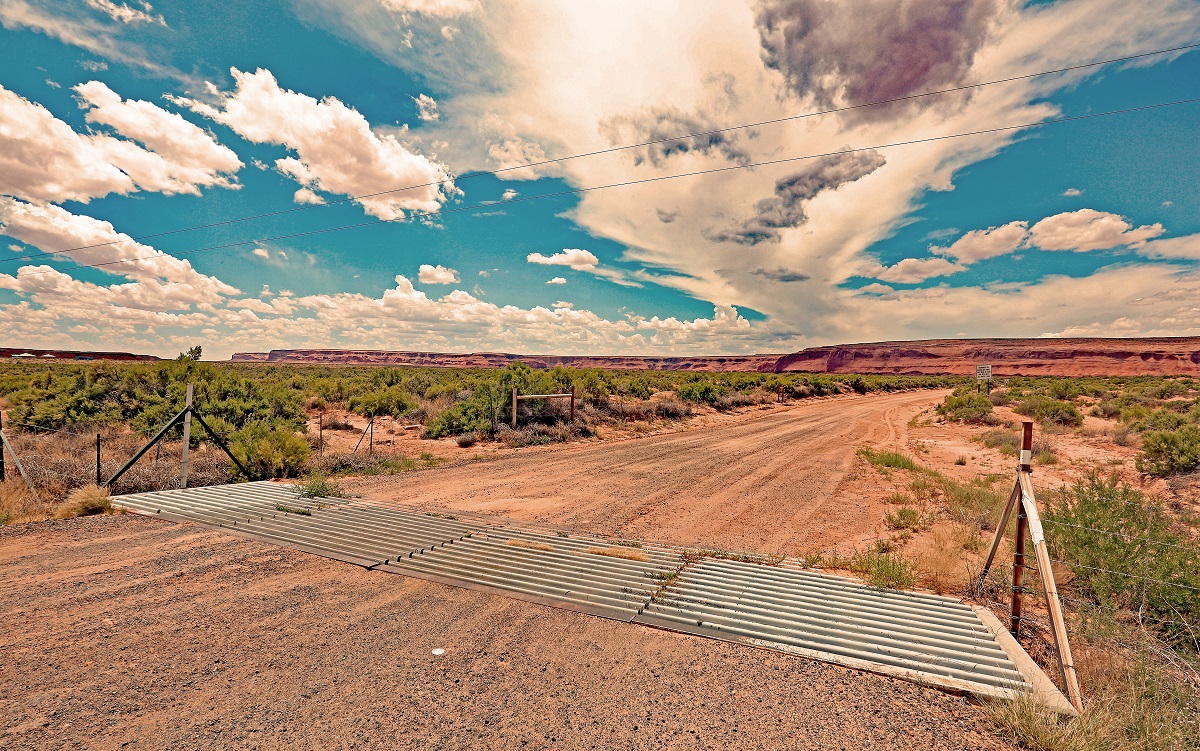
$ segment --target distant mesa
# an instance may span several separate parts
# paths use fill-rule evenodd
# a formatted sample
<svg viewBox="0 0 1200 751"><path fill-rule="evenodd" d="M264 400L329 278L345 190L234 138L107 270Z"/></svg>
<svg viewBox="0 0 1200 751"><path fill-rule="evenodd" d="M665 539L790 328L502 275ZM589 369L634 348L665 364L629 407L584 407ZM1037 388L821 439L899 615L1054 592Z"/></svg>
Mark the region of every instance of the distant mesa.
<svg viewBox="0 0 1200 751"><path fill-rule="evenodd" d="M155 356L122 352L59 350L52 350L0 347L0 359L11 360L109 360L132 361L156 361L161 359Z"/></svg>
<svg viewBox="0 0 1200 751"><path fill-rule="evenodd" d="M1200 375L1200 337L1164 337L1160 338L1068 338L1006 339L952 339L841 345L811 348L779 358L775 372L802 372L933 375L974 375L976 364L992 364L994 376L1087 376Z"/></svg>
<svg viewBox="0 0 1200 751"><path fill-rule="evenodd" d="M810 348L789 355L763 354L737 356L664 357L537 355L502 353L452 353L322 349L273 350L266 353L235 353L232 361L307 364L501 368L517 360L539 370L556 366L629 370L681 370L723 372L791 372L896 375L973 375L977 364L991 364L994 376L1092 376L1179 375L1200 376L1200 337L1166 337L1158 338L984 339L950 339L838 345Z"/></svg>
<svg viewBox="0 0 1200 751"><path fill-rule="evenodd" d="M352 365L393 365L439 367L502 368L514 361L519 361L533 368L546 369L558 366L577 368L598 368L628 370L668 370L772 372L782 355L775 354L736 356L662 357L538 355L499 353L441 353L362 350L305 349L301 350L273 350L268 353L235 353L231 359L236 362L257 362Z"/></svg>

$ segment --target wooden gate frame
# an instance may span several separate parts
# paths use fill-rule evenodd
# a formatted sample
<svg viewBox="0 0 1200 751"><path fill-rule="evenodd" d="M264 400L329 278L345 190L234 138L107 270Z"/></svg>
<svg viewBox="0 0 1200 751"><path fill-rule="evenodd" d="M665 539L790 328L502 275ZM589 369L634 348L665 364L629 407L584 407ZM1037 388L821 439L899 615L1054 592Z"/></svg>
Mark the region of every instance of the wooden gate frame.
<svg viewBox="0 0 1200 751"><path fill-rule="evenodd" d="M1059 598L1031 480L1032 471L1031 467L1033 423L1027 420L1023 425L1022 445L1016 479L996 529L993 541L979 579L981 584L990 571L1013 510L1017 510L1013 571L1010 630L1015 637L1019 636L1022 615L1021 598L1025 564L1027 532L1033 546L1043 591L1049 611L1057 658L1069 700L1076 710L1082 711L1082 699Z"/></svg>
<svg viewBox="0 0 1200 751"><path fill-rule="evenodd" d="M512 387L512 394L511 425L515 430L517 423L517 407L518 401L535 400L553 398L570 398L570 422L574 423L575 417L575 406L576 398L574 386L570 393L519 395L517 387Z"/></svg>

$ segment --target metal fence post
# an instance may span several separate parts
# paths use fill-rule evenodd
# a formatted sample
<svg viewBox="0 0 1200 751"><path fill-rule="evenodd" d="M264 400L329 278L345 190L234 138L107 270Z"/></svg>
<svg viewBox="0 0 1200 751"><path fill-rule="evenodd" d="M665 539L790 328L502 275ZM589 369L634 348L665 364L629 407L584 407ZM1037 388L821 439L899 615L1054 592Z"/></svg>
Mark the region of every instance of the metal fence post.
<svg viewBox="0 0 1200 751"><path fill-rule="evenodd" d="M182 454L181 485L182 489L187 487L189 452L191 419L192 415L193 391L193 385L189 383L186 391L185 410L183 420L183 439Z"/></svg>
<svg viewBox="0 0 1200 751"><path fill-rule="evenodd" d="M1023 581L1027 522L1026 512L1023 501L1018 501L1014 552L1013 575L1010 630L1014 636L1019 636L1022 613L1022 604L1021 597Z"/></svg>

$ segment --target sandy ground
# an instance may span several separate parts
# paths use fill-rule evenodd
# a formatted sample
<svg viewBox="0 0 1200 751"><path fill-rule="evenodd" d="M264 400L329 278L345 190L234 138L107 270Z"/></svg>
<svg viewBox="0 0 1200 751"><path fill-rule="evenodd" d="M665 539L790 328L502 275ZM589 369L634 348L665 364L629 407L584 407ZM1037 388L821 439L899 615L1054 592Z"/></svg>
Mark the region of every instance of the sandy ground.
<svg viewBox="0 0 1200 751"><path fill-rule="evenodd" d="M0 527L0 747L8 749L536 749L1000 749L979 709L962 699L914 685L770 652L640 627L363 569L185 524L126 515Z"/></svg>
<svg viewBox="0 0 1200 751"><path fill-rule="evenodd" d="M751 411L698 428L617 441L518 450L470 463L390 476L362 478L344 483L351 492L367 497L424 507L490 514L595 534L672 543L789 554L860 545L878 536L886 508L877 493L871 493L856 450L863 446L908 450L908 425L915 415L936 405L948 391L923 391L808 400L791 407Z"/></svg>

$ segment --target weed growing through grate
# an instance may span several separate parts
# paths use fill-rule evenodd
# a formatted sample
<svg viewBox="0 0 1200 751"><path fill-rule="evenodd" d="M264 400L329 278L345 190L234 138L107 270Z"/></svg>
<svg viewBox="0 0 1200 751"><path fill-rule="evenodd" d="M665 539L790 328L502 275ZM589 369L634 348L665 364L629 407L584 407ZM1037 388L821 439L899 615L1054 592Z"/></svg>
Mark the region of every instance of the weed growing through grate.
<svg viewBox="0 0 1200 751"><path fill-rule="evenodd" d="M506 544L510 546L543 551L551 551L555 550L554 546L549 544L533 541L529 541L517 538L506 540Z"/></svg>
<svg viewBox="0 0 1200 751"><path fill-rule="evenodd" d="M587 554L600 555L616 558L642 562L649 562L649 556L645 553L641 551L632 549L620 548L589 547L582 552Z"/></svg>

